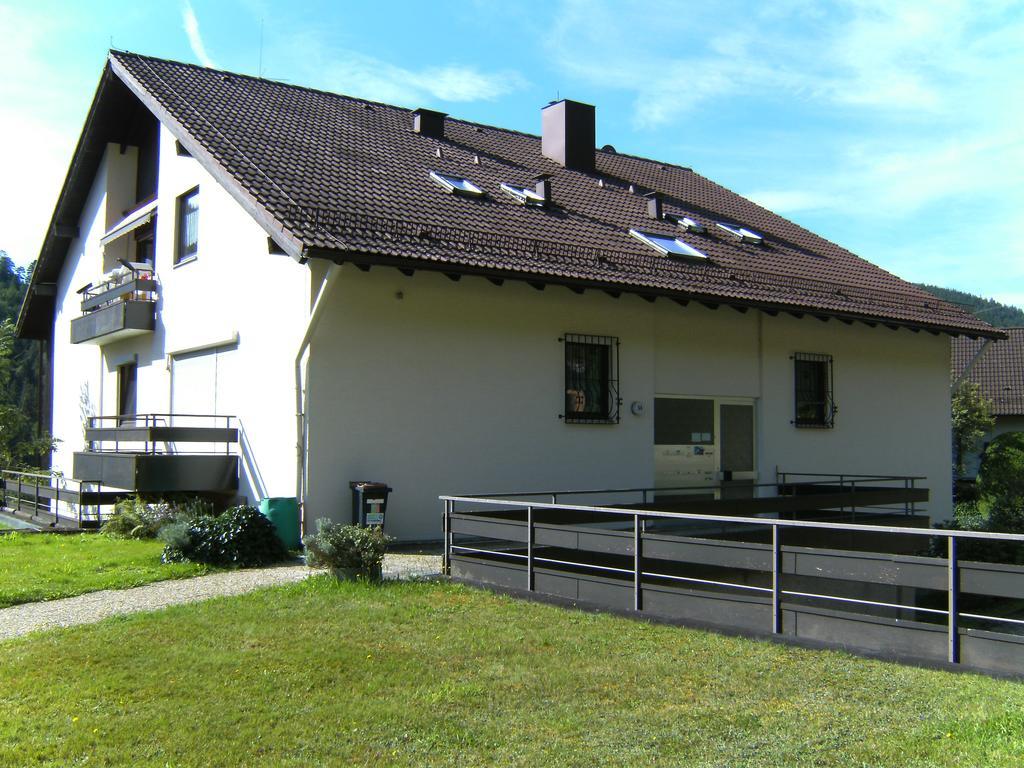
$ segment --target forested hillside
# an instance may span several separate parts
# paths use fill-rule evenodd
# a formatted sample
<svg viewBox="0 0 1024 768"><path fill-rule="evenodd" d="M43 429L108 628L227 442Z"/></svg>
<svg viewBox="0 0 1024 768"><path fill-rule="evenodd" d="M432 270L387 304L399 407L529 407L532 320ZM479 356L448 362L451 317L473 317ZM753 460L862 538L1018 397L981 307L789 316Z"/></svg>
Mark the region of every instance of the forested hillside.
<svg viewBox="0 0 1024 768"><path fill-rule="evenodd" d="M37 455L41 445L37 433L39 415L38 404L38 346L36 342L14 338L14 326L32 269L17 267L4 251L0 251L0 468L39 463Z"/></svg>
<svg viewBox="0 0 1024 768"><path fill-rule="evenodd" d="M1018 307L1003 304L996 301L953 289L946 288L925 284L918 284L918 286L941 299L952 303L961 305L975 316L996 327L1024 327L1024 310Z"/></svg>

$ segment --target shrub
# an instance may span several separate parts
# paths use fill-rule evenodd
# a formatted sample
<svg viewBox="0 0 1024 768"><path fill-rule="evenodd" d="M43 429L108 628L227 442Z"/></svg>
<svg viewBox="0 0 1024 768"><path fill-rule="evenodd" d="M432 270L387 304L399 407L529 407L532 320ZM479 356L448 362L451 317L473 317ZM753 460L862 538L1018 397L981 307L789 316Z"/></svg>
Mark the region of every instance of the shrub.
<svg viewBox="0 0 1024 768"><path fill-rule="evenodd" d="M233 565L243 567L259 566L281 561L287 558L287 553L271 522L252 506L236 506L216 516L197 516L168 527L160 538L166 543L162 557L164 562L188 561L218 565Z"/></svg>
<svg viewBox="0 0 1024 768"><path fill-rule="evenodd" d="M138 539L154 538L162 527L174 519L174 513L171 507L164 503L148 504L139 495L117 501L114 510L101 527L102 532L115 537Z"/></svg>
<svg viewBox="0 0 1024 768"><path fill-rule="evenodd" d="M378 527L366 528L336 523L325 519L319 519L317 525L317 533L303 537L303 541L306 551L305 560L310 567L328 567L333 569L354 570L359 574L379 579L386 546L389 539Z"/></svg>

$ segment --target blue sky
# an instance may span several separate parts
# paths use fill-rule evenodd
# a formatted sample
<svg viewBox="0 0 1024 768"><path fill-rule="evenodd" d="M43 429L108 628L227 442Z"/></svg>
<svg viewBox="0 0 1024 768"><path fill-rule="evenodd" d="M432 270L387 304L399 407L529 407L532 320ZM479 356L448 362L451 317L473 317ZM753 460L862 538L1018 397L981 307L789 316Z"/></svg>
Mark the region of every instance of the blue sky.
<svg viewBox="0 0 1024 768"><path fill-rule="evenodd" d="M938 283L1024 306L1024 4L1017 2L811 2L779 0L770 3L571 0L545 3L448 2L273 2L266 0L166 2L0 2L0 177L0 246L23 264L35 257L109 46L256 74L388 102L441 109L455 116L537 133L542 105L560 96L586 101L598 107L598 145L686 165L908 279Z"/></svg>

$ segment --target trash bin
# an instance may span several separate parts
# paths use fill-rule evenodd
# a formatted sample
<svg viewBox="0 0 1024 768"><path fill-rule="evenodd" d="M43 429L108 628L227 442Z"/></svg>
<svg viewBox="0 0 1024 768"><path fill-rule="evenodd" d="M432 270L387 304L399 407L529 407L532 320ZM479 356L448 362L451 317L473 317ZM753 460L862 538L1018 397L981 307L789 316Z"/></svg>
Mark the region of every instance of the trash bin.
<svg viewBox="0 0 1024 768"><path fill-rule="evenodd" d="M352 521L354 525L365 526L379 526L383 529L387 505L388 495L393 490L384 483L369 481L353 481L349 483L352 490Z"/></svg>
<svg viewBox="0 0 1024 768"><path fill-rule="evenodd" d="M291 550L299 548L301 544L300 527L298 505L296 497L268 497L260 500L259 507L260 512L274 525L278 537L287 549Z"/></svg>

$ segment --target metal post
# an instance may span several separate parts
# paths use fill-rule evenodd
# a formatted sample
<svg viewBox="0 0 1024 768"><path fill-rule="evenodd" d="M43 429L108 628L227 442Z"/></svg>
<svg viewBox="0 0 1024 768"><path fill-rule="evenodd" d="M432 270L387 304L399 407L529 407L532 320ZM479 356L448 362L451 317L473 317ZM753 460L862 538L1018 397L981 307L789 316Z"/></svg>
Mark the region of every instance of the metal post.
<svg viewBox="0 0 1024 768"><path fill-rule="evenodd" d="M910 478L904 478L904 488L906 494L904 504L904 511L905 515L910 515L910 503L909 498L910 482Z"/></svg>
<svg viewBox="0 0 1024 768"><path fill-rule="evenodd" d="M648 502L648 492L645 488L642 492L642 503L645 507L646 506Z"/></svg>
<svg viewBox="0 0 1024 768"><path fill-rule="evenodd" d="M449 508L449 500L443 500L442 522L443 540L442 565L442 575L449 575L448 557L449 559L448 542L449 518L448 510Z"/></svg>
<svg viewBox="0 0 1024 768"><path fill-rule="evenodd" d="M452 527L451 516L455 502L446 499L444 507L444 547L443 566L442 571L445 576L451 576L451 571Z"/></svg>
<svg viewBox="0 0 1024 768"><path fill-rule="evenodd" d="M916 514L916 502L913 500L911 500L910 505L910 514ZM912 491L915 489L915 485L916 481L913 477L910 480L910 487Z"/></svg>
<svg viewBox="0 0 1024 768"><path fill-rule="evenodd" d="M772 632L779 635L782 631L782 609L781 605L782 589L782 566L781 533L779 525L772 525L772 532Z"/></svg>
<svg viewBox="0 0 1024 768"><path fill-rule="evenodd" d="M527 511L527 591L534 592L534 511L532 506L528 506Z"/></svg>
<svg viewBox="0 0 1024 768"><path fill-rule="evenodd" d="M948 662L953 663L960 663L959 614L960 572L958 558L958 542L955 536L949 535L948 541Z"/></svg>
<svg viewBox="0 0 1024 768"><path fill-rule="evenodd" d="M642 599L642 536L640 515L636 514L634 517L634 539L633 543L634 555L634 610L639 612L643 610Z"/></svg>

